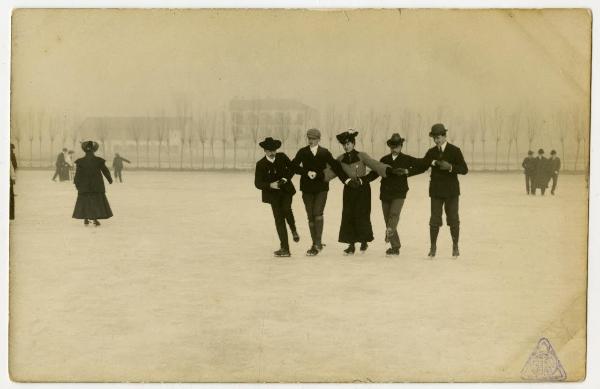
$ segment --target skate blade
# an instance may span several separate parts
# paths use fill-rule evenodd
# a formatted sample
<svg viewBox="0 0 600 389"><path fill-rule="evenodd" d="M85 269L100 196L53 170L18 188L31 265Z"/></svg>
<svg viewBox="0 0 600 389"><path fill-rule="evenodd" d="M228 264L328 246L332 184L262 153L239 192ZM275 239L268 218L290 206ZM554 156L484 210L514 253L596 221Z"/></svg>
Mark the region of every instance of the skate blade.
<svg viewBox="0 0 600 389"><path fill-rule="evenodd" d="M354 256L355 253L345 253L342 255L347 256Z"/></svg>

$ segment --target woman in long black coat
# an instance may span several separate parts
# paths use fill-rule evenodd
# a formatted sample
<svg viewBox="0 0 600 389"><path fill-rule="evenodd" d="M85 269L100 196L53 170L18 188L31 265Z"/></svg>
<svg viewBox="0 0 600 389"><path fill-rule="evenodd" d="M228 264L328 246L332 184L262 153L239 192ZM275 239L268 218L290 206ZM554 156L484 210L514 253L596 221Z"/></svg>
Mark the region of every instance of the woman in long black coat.
<svg viewBox="0 0 600 389"><path fill-rule="evenodd" d="M84 225L89 225L89 220L93 220L95 226L100 226L98 219L107 219L113 216L113 214L105 194L105 189L102 174L111 185L113 181L110 172L105 164L105 160L93 154L99 147L98 143L91 141L82 142L82 148L86 156L75 161L76 169L74 180L78 193L77 199L72 217L78 219L84 219Z"/></svg>

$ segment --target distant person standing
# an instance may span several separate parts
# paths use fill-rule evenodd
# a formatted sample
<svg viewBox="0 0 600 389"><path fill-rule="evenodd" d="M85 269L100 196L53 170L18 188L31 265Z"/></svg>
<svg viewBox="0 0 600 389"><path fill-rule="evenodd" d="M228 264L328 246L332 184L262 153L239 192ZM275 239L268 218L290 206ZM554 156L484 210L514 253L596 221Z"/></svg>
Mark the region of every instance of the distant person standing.
<svg viewBox="0 0 600 389"><path fill-rule="evenodd" d="M102 175L106 178L110 185L113 181L109 170L105 164L105 160L94 155L94 152L98 150L99 146L97 142L91 141L87 141L80 144L86 156L75 161L76 169L74 180L78 193L77 199L72 217L78 219L84 219L84 225L88 226L91 219L95 226L100 226L99 219L107 219L113 216L113 214L106 196L104 183Z"/></svg>
<svg viewBox="0 0 600 389"><path fill-rule="evenodd" d="M552 150L551 153L550 159L549 161L551 169L550 168L552 182L551 195L554 195L556 190L559 172L561 168L561 161L559 157L557 157L557 154L555 150Z"/></svg>
<svg viewBox="0 0 600 389"><path fill-rule="evenodd" d="M442 216L443 209L446 214L446 222L450 229L453 245L452 256L455 260L459 255L459 202L460 190L458 174L468 174L468 168L460 148L447 142L447 130L443 124L439 123L432 126L429 136L433 138L435 146L429 149L417 168L409 169L412 175L426 171L431 167L429 194L431 200L430 233L430 249L428 257L433 258L436 254L439 229L443 225Z"/></svg>
<svg viewBox="0 0 600 389"><path fill-rule="evenodd" d="M291 179L295 175L293 162L285 154L276 152L281 146L281 141L268 137L265 140L259 143L266 155L256 163L255 174L255 187L261 191L262 195L262 202L270 204L271 206L276 228L280 243L280 249L274 252L275 257L291 257L286 224L286 220L290 228L295 242L300 239L296 229L295 220L292 210L292 199L296 191Z"/></svg>
<svg viewBox="0 0 600 389"><path fill-rule="evenodd" d="M533 180L535 169L536 160L533 155L533 151L529 150L528 152L528 156L523 160L522 165L524 171L526 187L526 191L528 195L534 193L533 186Z"/></svg>
<svg viewBox="0 0 600 389"><path fill-rule="evenodd" d="M544 156L544 150L540 148L538 151L538 155L535 159L535 167L533 181L534 187L533 185L532 193L534 196L539 188L543 197L547 188L550 177L549 173L550 165L548 161Z"/></svg>
<svg viewBox="0 0 600 389"><path fill-rule="evenodd" d="M69 173L67 159L67 148L63 148L61 153L58 154L55 164L55 172L52 178L53 181L56 181L56 177L58 176L60 181L69 181Z"/></svg>
<svg viewBox="0 0 600 389"><path fill-rule="evenodd" d="M391 174L381 180L380 197L386 229L385 241L390 243L391 247L386 252L386 256L398 256L401 246L400 238L397 229L406 195L409 189L408 184L409 169L418 165L419 160L409 155L404 154L401 152L404 140L398 133L394 133L388 141L387 139L387 144L390 149L390 153L381 158L380 162L390 166ZM368 175L370 181L378 177L377 171L372 171Z"/></svg>
<svg viewBox="0 0 600 389"><path fill-rule="evenodd" d="M69 150L67 155L68 159L69 179L72 180L74 176L74 162L73 160L74 152L73 150Z"/></svg>
<svg viewBox="0 0 600 389"><path fill-rule="evenodd" d="M307 130L307 137L308 145L300 149L292 161L297 174L301 175L300 182L300 189L302 193L302 198L307 215L312 244L306 253L307 256L316 256L323 248L322 238L324 223L324 209L326 204L329 187L329 183L324 180L324 172L328 164L343 182L349 179L344 172L340 165L339 161L335 160L329 150L319 145L321 134L317 128Z"/></svg>
<svg viewBox="0 0 600 389"><path fill-rule="evenodd" d="M122 178L123 162L130 163L130 161L122 157L117 153L115 153L115 156L113 160L113 165L115 177L115 181L118 179L121 184L122 182Z"/></svg>
<svg viewBox="0 0 600 389"><path fill-rule="evenodd" d="M10 188L9 211L9 219L14 221L15 217L15 198L13 186L16 184L16 179L17 161L16 156L14 152L15 146L11 142L10 149L10 157L11 161L10 166Z"/></svg>

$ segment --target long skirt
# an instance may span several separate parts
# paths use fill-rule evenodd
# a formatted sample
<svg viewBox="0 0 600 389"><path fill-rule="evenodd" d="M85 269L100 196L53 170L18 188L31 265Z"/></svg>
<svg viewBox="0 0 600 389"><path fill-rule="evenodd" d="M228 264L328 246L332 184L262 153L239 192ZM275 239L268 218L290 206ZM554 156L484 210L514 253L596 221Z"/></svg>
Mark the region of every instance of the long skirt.
<svg viewBox="0 0 600 389"><path fill-rule="evenodd" d="M338 241L342 243L370 242L374 240L372 227L370 219L371 207L371 189L368 182L358 188L352 188L348 186L344 186L343 195L343 204L342 217Z"/></svg>
<svg viewBox="0 0 600 389"><path fill-rule="evenodd" d="M10 191L9 208L9 218L10 220L14 220L15 218L15 210L14 193L12 181L11 179L10 187Z"/></svg>
<svg viewBox="0 0 600 389"><path fill-rule="evenodd" d="M68 181L70 180L70 176L69 167L67 166L63 166L58 169L59 176L59 180L62 181Z"/></svg>
<svg viewBox="0 0 600 389"><path fill-rule="evenodd" d="M105 193L79 193L77 199L72 217L76 219L107 219L113 216L113 214L106 196Z"/></svg>

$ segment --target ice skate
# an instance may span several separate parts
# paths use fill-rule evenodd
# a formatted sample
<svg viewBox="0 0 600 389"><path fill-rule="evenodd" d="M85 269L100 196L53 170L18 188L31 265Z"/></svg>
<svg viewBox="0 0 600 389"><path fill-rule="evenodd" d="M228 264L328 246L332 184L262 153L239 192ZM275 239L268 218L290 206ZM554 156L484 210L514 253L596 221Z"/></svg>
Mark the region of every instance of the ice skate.
<svg viewBox="0 0 600 389"><path fill-rule="evenodd" d="M436 246L431 246L428 255L428 259L434 259L436 254Z"/></svg>
<svg viewBox="0 0 600 389"><path fill-rule="evenodd" d="M399 256L399 248L390 248L386 250L386 256L388 257Z"/></svg>
<svg viewBox="0 0 600 389"><path fill-rule="evenodd" d="M321 244L323 243L315 245L316 249L320 252L326 247L326 244Z"/></svg>
<svg viewBox="0 0 600 389"><path fill-rule="evenodd" d="M319 251L315 244L314 246L313 244L309 250L307 250L306 255L307 256L314 256L318 255Z"/></svg>
<svg viewBox="0 0 600 389"><path fill-rule="evenodd" d="M344 255L347 256L354 255L355 251L355 247L354 244L350 244L347 249L344 250Z"/></svg>
<svg viewBox="0 0 600 389"><path fill-rule="evenodd" d="M290 257L291 255L289 251L290 250L284 249L283 248L274 252L274 256L277 257Z"/></svg>
<svg viewBox="0 0 600 389"><path fill-rule="evenodd" d="M99 227L101 225L99 221L98 220L94 220L93 223L95 227Z"/></svg>
<svg viewBox="0 0 600 389"><path fill-rule="evenodd" d="M457 244L454 244L453 246L452 255L452 259L457 259L460 254L459 253L459 248Z"/></svg>
<svg viewBox="0 0 600 389"><path fill-rule="evenodd" d="M294 242L298 242L300 241L300 237L296 230L294 230L293 232L292 230L292 235Z"/></svg>
<svg viewBox="0 0 600 389"><path fill-rule="evenodd" d="M84 226L88 226L90 223L88 219L84 219Z"/></svg>
<svg viewBox="0 0 600 389"><path fill-rule="evenodd" d="M365 253L368 248L368 246L367 242L362 242L360 248L360 253L363 254Z"/></svg>

